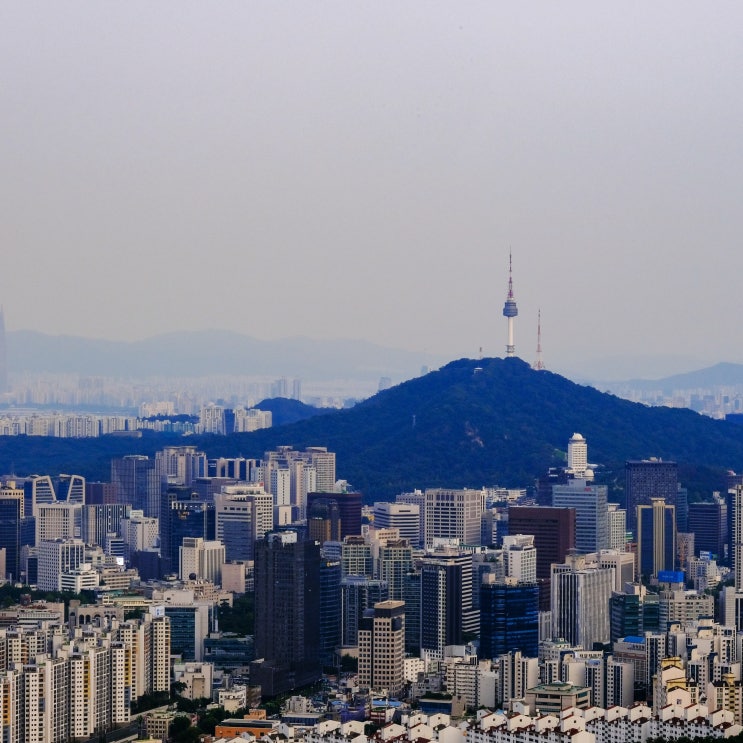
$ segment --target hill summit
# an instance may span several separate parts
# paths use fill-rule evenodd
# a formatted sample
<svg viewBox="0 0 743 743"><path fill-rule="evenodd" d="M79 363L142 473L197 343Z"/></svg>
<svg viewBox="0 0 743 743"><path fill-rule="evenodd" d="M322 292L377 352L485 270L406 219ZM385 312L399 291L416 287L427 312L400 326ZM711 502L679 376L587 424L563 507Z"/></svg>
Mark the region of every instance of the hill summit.
<svg viewBox="0 0 743 743"><path fill-rule="evenodd" d="M581 432L588 440L590 461L616 466L627 460L655 456L691 465L736 469L743 466L743 427L707 418L688 410L647 407L577 384L549 371L536 371L518 358L453 361L439 370L376 394L352 409L249 435L251 450L259 452L282 443L296 446L323 445L337 453L338 473L364 492L368 500L419 487L526 486L551 465L563 463L567 442L574 432ZM240 437L243 452L249 439Z"/></svg>
<svg viewBox="0 0 743 743"><path fill-rule="evenodd" d="M619 485L625 460L658 457L679 462L683 481L697 497L724 487L724 469L743 469L743 426L708 418L688 410L648 407L570 381L549 371L535 371L519 359L456 360L435 371L381 392L348 410L331 412L270 429L224 437L192 436L186 441L205 450L209 456L242 456L259 458L278 445L323 446L337 453L337 474L363 492L366 501L393 498L397 493L427 487L526 486L552 465L563 463L568 440L577 431L587 438L590 461L613 467ZM12 437L0 438L0 468L5 471L31 472L45 466L51 471L70 471L107 480L110 457L132 454L150 454L175 440L152 435L136 440L110 438L77 440ZM712 477L696 475L706 468L717 468Z"/></svg>

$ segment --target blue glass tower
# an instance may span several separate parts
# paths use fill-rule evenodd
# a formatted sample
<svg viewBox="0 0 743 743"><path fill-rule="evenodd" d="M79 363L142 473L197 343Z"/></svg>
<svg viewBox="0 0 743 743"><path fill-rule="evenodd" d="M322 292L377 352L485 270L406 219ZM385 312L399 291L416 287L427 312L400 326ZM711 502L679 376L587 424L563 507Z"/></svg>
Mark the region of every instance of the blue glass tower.
<svg viewBox="0 0 743 743"><path fill-rule="evenodd" d="M538 637L539 589L537 583L526 583L510 584L491 582L486 582L480 585L480 657L493 659L512 651L520 651L525 657L538 657Z"/></svg>

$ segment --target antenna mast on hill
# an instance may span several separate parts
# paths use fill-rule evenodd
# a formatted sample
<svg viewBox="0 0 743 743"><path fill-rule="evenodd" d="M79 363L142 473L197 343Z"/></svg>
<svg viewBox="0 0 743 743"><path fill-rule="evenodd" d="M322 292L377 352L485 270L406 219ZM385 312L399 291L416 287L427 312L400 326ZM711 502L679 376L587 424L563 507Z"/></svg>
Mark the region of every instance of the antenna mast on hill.
<svg viewBox="0 0 743 743"><path fill-rule="evenodd" d="M536 370L542 370L545 368L542 356L541 339L541 308L538 311L538 322L537 345L536 359L534 364L532 368Z"/></svg>

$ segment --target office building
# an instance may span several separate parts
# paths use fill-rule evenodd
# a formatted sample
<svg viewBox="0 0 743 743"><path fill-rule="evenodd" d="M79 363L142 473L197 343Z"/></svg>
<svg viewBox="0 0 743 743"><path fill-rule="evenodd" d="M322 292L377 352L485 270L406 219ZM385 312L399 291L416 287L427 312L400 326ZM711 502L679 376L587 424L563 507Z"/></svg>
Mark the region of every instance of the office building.
<svg viewBox="0 0 743 743"><path fill-rule="evenodd" d="M471 553L462 553L453 549L442 549L435 552L427 553L421 561L421 654L430 660L442 660L445 646L463 644L467 638L476 636L479 629L479 611L473 607L473 566Z"/></svg>
<svg viewBox="0 0 743 743"><path fill-rule="evenodd" d="M13 581L17 581L21 579L20 566L20 558L22 541L21 537L24 514L24 503L23 490L15 487L15 481L4 483L0 489L0 548L5 550L5 571L1 577Z"/></svg>
<svg viewBox="0 0 743 743"><path fill-rule="evenodd" d="M649 505L638 505L637 510L637 549L639 573L645 577L656 576L662 571L675 571L676 557L676 537L675 506L666 504L663 498L653 498Z"/></svg>
<svg viewBox="0 0 743 743"><path fill-rule="evenodd" d="M111 461L111 481L116 489L118 503L131 505L134 509L143 511L146 516L160 518L161 498L161 480L156 461L146 456L140 455L129 455Z"/></svg>
<svg viewBox="0 0 743 743"><path fill-rule="evenodd" d="M163 561L163 567L168 571L176 572L179 564L179 549L185 537L198 537L208 541L215 539L215 506L213 502L209 502L194 500L171 500L166 516L160 519L161 541L160 548Z"/></svg>
<svg viewBox="0 0 743 743"><path fill-rule="evenodd" d="M405 682L404 676L405 638L405 623L404 602L390 600L374 604L376 605L365 613L358 635L359 658L358 663L359 686L394 697L402 692Z"/></svg>
<svg viewBox="0 0 743 743"><path fill-rule="evenodd" d="M306 498L306 505L307 513L315 513L315 504L319 502L325 507L331 507L336 510L340 523L340 539L347 537L361 534L361 515L362 497L361 493L355 492L334 493L330 495L325 492L308 492Z"/></svg>
<svg viewBox="0 0 743 743"><path fill-rule="evenodd" d="M628 528L637 537L637 507L641 505L650 505L652 498L662 498L670 505L674 505L679 486L678 479L678 467L676 462L653 458L646 460L635 460L627 461L625 465L625 506L628 522Z"/></svg>
<svg viewBox="0 0 743 743"><path fill-rule="evenodd" d="M533 535L537 556L537 582L540 587L540 611L549 611L551 592L551 564L564 562L569 551L575 548L575 532L576 514L574 508L560 508L537 506L510 506L508 510L508 529L510 534Z"/></svg>
<svg viewBox="0 0 743 743"><path fill-rule="evenodd" d="M41 541L38 546L38 589L44 591L61 591L63 575L79 569L85 563L85 544L79 539L58 539L51 541Z"/></svg>
<svg viewBox="0 0 743 743"><path fill-rule="evenodd" d="M539 631L539 589L536 582L498 581L493 573L483 576L479 594L480 628L480 658L493 659L512 651L519 651L525 656L536 657L538 653Z"/></svg>
<svg viewBox="0 0 743 743"><path fill-rule="evenodd" d="M418 547L421 542L420 519L420 507L416 504L381 502L375 502L373 509L374 526L379 529L397 528L401 538L406 539L414 547Z"/></svg>
<svg viewBox="0 0 743 743"><path fill-rule="evenodd" d="M219 494L214 495L215 511L215 524L216 538L225 545L227 560L253 560L256 541L262 538L273 529L273 499L260 485L255 485L244 485L224 486Z"/></svg>
<svg viewBox="0 0 743 743"><path fill-rule="evenodd" d="M175 446L165 448L155 453L156 468L162 481L170 485L192 485L197 478L207 476L207 461L206 454L193 446Z"/></svg>
<svg viewBox="0 0 743 743"><path fill-rule="evenodd" d="M208 581L216 585L221 585L221 572L222 566L225 561L225 548L220 540L206 540L199 538L185 537L179 549L179 579L184 580L201 580Z"/></svg>
<svg viewBox="0 0 743 743"><path fill-rule="evenodd" d="M81 537L85 543L105 547L107 535L120 533L122 519L128 518L132 510L129 504L107 503L103 504L86 504L82 510Z"/></svg>
<svg viewBox="0 0 743 743"><path fill-rule="evenodd" d="M341 578L341 608L342 612L341 641L343 645L351 647L356 646L358 638L358 632L365 612L370 609L377 603L383 602L389 599L388 585L385 581L361 575L351 575Z"/></svg>
<svg viewBox="0 0 743 743"><path fill-rule="evenodd" d="M377 578L387 583L389 600L404 601L404 583L405 577L413 568L413 552L412 548L407 540L392 538L376 539L372 537L373 573Z"/></svg>
<svg viewBox="0 0 743 743"><path fill-rule="evenodd" d="M335 666L337 661L336 650L341 644L342 618L341 569L340 562L322 556L320 567L320 609L319 618L320 650L321 662L323 666Z"/></svg>
<svg viewBox="0 0 743 743"><path fill-rule="evenodd" d="M322 544L329 541L341 541L341 518L337 500L330 495L313 499L311 506L307 509L307 522L309 538Z"/></svg>
<svg viewBox="0 0 743 743"><path fill-rule="evenodd" d="M708 553L715 559L724 561L727 557L727 546L729 542L727 504L719 494L715 493L712 500L692 503L688 507L688 531L694 534L695 551Z"/></svg>
<svg viewBox="0 0 743 743"><path fill-rule="evenodd" d="M612 550L624 551L626 549L627 539L626 510L619 508L618 504L612 503L608 503L608 548Z"/></svg>
<svg viewBox="0 0 743 743"><path fill-rule="evenodd" d="M481 523L483 511L483 491L468 489L455 490L441 489L426 489L425 494L425 543L427 548L433 548L438 542L455 540L464 545L479 545L481 537Z"/></svg>
<svg viewBox="0 0 743 743"><path fill-rule="evenodd" d="M553 490L552 506L558 508L575 508L575 549L585 554L605 549L609 547L609 522L607 498L607 485L589 485L585 479L573 479L565 485L554 485Z"/></svg>
<svg viewBox="0 0 743 743"><path fill-rule="evenodd" d="M587 650L594 650L594 644L609 643L610 634L609 605L614 583L614 571L610 568L602 568L596 563L589 563L584 555L571 553L563 564L554 564L552 570L552 638L563 638L572 645L579 646Z"/></svg>
<svg viewBox="0 0 743 743"><path fill-rule="evenodd" d="M81 538L82 532L82 514L84 506L79 504L60 502L49 504L41 504L37 505L35 524L35 544L38 545L42 542L62 538Z"/></svg>
<svg viewBox="0 0 743 743"><path fill-rule="evenodd" d="M320 547L313 542L300 542L295 531L271 533L256 545L255 562L255 645L256 657L264 660L251 664L251 681L261 685L265 696L274 696L315 681L321 677L319 617L320 611Z"/></svg>

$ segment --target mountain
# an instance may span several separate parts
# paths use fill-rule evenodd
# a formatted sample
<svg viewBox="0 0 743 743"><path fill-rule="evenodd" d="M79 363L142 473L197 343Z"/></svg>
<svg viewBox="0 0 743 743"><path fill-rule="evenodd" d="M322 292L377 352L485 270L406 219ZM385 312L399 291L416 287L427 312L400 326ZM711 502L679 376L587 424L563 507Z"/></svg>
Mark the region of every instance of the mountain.
<svg viewBox="0 0 743 743"><path fill-rule="evenodd" d="M279 445L326 446L337 454L337 474L364 492L365 500L386 499L412 488L437 487L526 486L549 466L563 461L568 439L576 431L587 437L590 461L604 464L621 485L625 460L655 456L679 462L683 482L694 496L709 495L709 490L724 488L724 469L743 469L743 426L704 417L688 410L649 407L623 400L547 371L535 371L519 359L462 360L379 393L348 410L334 412L275 428L224 437L190 437L187 442L203 448L209 456L258 456ZM71 471L107 479L108 458L129 453L150 454L174 440L148 436L138 440L106 439L81 440L0 438L0 472L42 470L51 472Z"/></svg>
<svg viewBox="0 0 743 743"><path fill-rule="evenodd" d="M596 388L618 393L623 393L629 390L652 392L660 391L667 395L671 394L676 390L712 389L716 387L743 387L743 364L735 364L725 361L714 365L681 374L675 374L657 379L629 379L609 382L591 379L572 377L577 380L591 385Z"/></svg>
<svg viewBox="0 0 743 743"><path fill-rule="evenodd" d="M300 337L271 341L260 340L240 333L214 330L171 333L131 342L91 339L74 336L54 336L32 331L15 331L6 333L9 372L79 373L87 376L132 377L136 378L157 376L184 377L219 375L264 376L291 376L318 379L370 379L377 381L381 375L404 379L419 374L422 366L438 367L444 360L433 355L387 348L363 341L349 340L317 340Z"/></svg>
<svg viewBox="0 0 743 743"><path fill-rule="evenodd" d="M606 389L616 389L620 387L630 389L651 391L660 390L667 394L671 394L675 390L708 389L719 387L738 387L743 386L743 364L722 362L712 366L689 372L670 376L655 380L639 379L633 379L623 382L606 383Z"/></svg>

